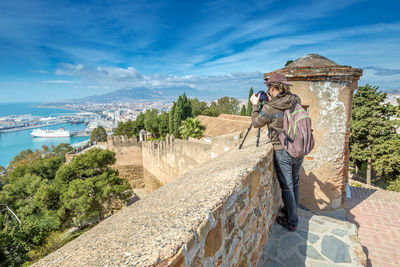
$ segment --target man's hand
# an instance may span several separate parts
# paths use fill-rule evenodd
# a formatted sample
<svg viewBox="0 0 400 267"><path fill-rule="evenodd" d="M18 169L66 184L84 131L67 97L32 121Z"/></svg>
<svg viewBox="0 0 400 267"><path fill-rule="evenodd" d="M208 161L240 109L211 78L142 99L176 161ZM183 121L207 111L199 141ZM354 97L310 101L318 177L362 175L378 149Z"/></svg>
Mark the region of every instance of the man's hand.
<svg viewBox="0 0 400 267"><path fill-rule="evenodd" d="M258 104L259 103L260 95L260 93L257 97L256 94L253 94L250 99L250 102L254 105Z"/></svg>

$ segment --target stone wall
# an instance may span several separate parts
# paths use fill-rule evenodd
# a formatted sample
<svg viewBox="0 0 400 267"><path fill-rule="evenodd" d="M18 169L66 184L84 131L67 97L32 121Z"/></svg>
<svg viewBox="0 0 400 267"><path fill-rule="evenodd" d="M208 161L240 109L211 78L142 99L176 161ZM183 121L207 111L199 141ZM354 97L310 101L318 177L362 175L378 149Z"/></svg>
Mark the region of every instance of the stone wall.
<svg viewBox="0 0 400 267"><path fill-rule="evenodd" d="M349 135L353 92L357 87L357 81L362 74L362 70L340 65L319 55L313 54L300 58L285 68L274 71L285 74L289 82L293 84L291 91L300 96L303 106L307 107L310 113L315 141L314 150L305 158L300 177L300 202L309 209L316 210L336 209L345 207L345 186L347 179L349 156ZM264 75L266 81L273 72Z"/></svg>
<svg viewBox="0 0 400 267"><path fill-rule="evenodd" d="M227 266L237 265L246 266L255 266L261 254L261 250L268 241L268 233L277 213L280 200L279 185L273 175L272 145L264 145L258 148L252 145L240 150L232 150L185 173L182 177L167 184L141 200L125 208L102 222L56 251L37 262L33 266L115 266L119 265L130 266L165 266L169 263L173 266L216 266L220 264Z"/></svg>
<svg viewBox="0 0 400 267"><path fill-rule="evenodd" d="M108 136L107 141L107 149L112 151L116 153L116 163L111 167L119 171L119 176L128 180L130 184L132 189L139 188L144 188L145 184L144 173L142 161L142 144L138 142L136 137L129 138L126 136L119 136Z"/></svg>
<svg viewBox="0 0 400 267"><path fill-rule="evenodd" d="M255 166L243 174L242 179L238 184L233 192L225 199L218 206L208 213L194 233L189 242L185 243L176 255L161 262L158 266L165 266L169 264L176 266L180 265L193 266L256 266L261 254L262 250L269 238L269 231L275 220L277 209L280 199L280 189L277 181L273 176L273 154L270 147L269 152L264 155ZM234 153L240 153L238 150Z"/></svg>
<svg viewBox="0 0 400 267"><path fill-rule="evenodd" d="M119 177L122 178L127 179L132 189L139 188L143 188L145 187L145 183L143 166L141 165L128 165L124 166L120 165L114 165L113 168L119 171Z"/></svg>
<svg viewBox="0 0 400 267"><path fill-rule="evenodd" d="M129 138L126 136L121 136L115 135L117 136L108 136L107 141L107 149L108 149L116 153L116 165L121 166L129 166L133 165L135 166L142 165L142 146L140 142L138 142L136 137Z"/></svg>
<svg viewBox="0 0 400 267"><path fill-rule="evenodd" d="M159 180L161 184L166 184L175 179L181 176L188 171L211 159L211 145L206 143L189 141L189 140L176 139L167 135L166 139L161 142L148 141L143 143L143 167Z"/></svg>

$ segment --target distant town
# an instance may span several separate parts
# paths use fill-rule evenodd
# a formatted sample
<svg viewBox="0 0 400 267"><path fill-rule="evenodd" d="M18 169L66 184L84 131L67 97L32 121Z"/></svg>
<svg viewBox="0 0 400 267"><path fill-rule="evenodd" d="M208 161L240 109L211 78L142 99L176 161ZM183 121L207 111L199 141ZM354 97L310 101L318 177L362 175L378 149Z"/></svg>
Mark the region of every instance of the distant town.
<svg viewBox="0 0 400 267"><path fill-rule="evenodd" d="M32 116L31 114L17 115L12 115L0 117L0 133L12 132L22 130L38 128L65 123L76 124L84 123L88 127L83 131L78 131L71 134L74 136L88 136L96 127L101 126L105 128L107 132L112 132L117 126L119 122L134 121L140 113L144 113L148 110L157 109L159 113L165 112L169 112L173 104L171 101L166 102L149 102L133 102L111 103L74 103L48 104L38 105L37 108L55 108L60 109L60 113L55 113L48 117ZM240 99L238 109L244 104L247 105L247 99ZM75 113L62 113L61 109L77 111ZM206 100L206 102L209 106L213 100Z"/></svg>

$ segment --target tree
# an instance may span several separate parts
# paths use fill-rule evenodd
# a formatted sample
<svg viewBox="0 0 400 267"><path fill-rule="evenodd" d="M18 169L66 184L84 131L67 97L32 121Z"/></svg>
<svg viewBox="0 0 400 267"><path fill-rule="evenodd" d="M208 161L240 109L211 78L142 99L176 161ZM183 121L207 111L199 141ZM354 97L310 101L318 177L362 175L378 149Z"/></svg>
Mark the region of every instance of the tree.
<svg viewBox="0 0 400 267"><path fill-rule="evenodd" d="M201 100L200 102L198 98L193 98L195 99L190 99L191 104L192 108L192 113L193 117L197 117L199 115L206 115L209 110L209 107L208 107L206 102L202 101Z"/></svg>
<svg viewBox="0 0 400 267"><path fill-rule="evenodd" d="M178 138L180 137L179 131L181 124L182 119L183 121L184 111L184 105L182 100L182 96L179 96L178 98L174 112L174 119L173 124L174 122L173 130L174 128L173 135Z"/></svg>
<svg viewBox="0 0 400 267"><path fill-rule="evenodd" d="M190 137L196 138L199 139L202 135L203 131L205 130L205 126L201 125L201 122L196 118L187 118L186 120L182 122L182 126L180 128L180 132L181 136L185 139L187 139Z"/></svg>
<svg viewBox="0 0 400 267"><path fill-rule="evenodd" d="M134 136L139 137L139 133L141 130L145 128L144 122L145 118L145 114L141 113L137 116L137 117L135 121L120 122L115 130L113 134L116 135L121 135L130 137Z"/></svg>
<svg viewBox="0 0 400 267"><path fill-rule="evenodd" d="M158 131L161 136L166 136L168 134L169 130L169 114L165 112L164 112L159 115L159 120Z"/></svg>
<svg viewBox="0 0 400 267"><path fill-rule="evenodd" d="M173 105L170 111L169 116L169 122L168 120L169 128L168 126L169 130L169 133L172 134L174 133L174 115L176 106L176 102L173 102Z"/></svg>
<svg viewBox="0 0 400 267"><path fill-rule="evenodd" d="M151 132L154 136L154 137L158 138L159 134L159 125L158 110L156 109L150 109L152 110L147 110L145 114L144 125L145 129L147 132Z"/></svg>
<svg viewBox="0 0 400 267"><path fill-rule="evenodd" d="M179 96L177 101L173 106L171 110L170 115L169 121L170 125L169 130L170 128L170 133L179 138L180 136L180 127L182 123L182 121L191 116L192 114L192 109L191 102L187 99L186 94L182 94L184 95Z"/></svg>
<svg viewBox="0 0 400 267"><path fill-rule="evenodd" d="M286 67L293 62L295 61L291 60L288 60L287 62L286 60L285 67Z"/></svg>
<svg viewBox="0 0 400 267"><path fill-rule="evenodd" d="M246 116L247 115L246 112L246 108L244 104L243 103L242 108L240 112L241 117L242 116Z"/></svg>
<svg viewBox="0 0 400 267"><path fill-rule="evenodd" d="M192 108L190 100L188 99L185 93L184 93L182 97L183 107L183 118L185 119L189 117L192 117Z"/></svg>
<svg viewBox="0 0 400 267"><path fill-rule="evenodd" d="M390 117L395 114L395 108L390 104L384 102L387 94L378 91L378 87L367 85L358 88L354 96L353 105L350 139L350 156L352 163L358 167L365 162L367 163L367 169L366 180L367 184L371 184L372 166L383 174L386 168L382 165L388 164L388 160L383 160L387 154L388 145L390 145L387 140L391 140L396 134L395 129L396 120L390 120Z"/></svg>
<svg viewBox="0 0 400 267"><path fill-rule="evenodd" d="M91 149L85 153L74 158L70 164L62 166L57 172L54 183L60 193L61 206L58 212L59 215L68 217L74 220L75 225L81 227L86 224L89 224L104 219L106 213L118 208L120 208L121 203L127 200L132 194L130 187L127 181L118 177L118 171L117 171L108 166L115 163L115 153L108 150L96 149Z"/></svg>
<svg viewBox="0 0 400 267"><path fill-rule="evenodd" d="M251 116L252 112L252 104L250 100L250 99L253 94L253 88L251 87L249 91L248 99L247 112L247 116Z"/></svg>
<svg viewBox="0 0 400 267"><path fill-rule="evenodd" d="M107 140L107 133L105 129L101 126L97 126L93 131L90 137L90 141L95 142L106 142Z"/></svg>

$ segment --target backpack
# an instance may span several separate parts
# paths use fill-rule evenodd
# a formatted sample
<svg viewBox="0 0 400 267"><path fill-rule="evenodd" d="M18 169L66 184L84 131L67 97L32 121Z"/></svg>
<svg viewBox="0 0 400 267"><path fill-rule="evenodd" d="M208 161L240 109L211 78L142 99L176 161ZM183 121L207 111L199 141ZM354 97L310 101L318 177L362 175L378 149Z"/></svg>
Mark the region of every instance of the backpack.
<svg viewBox="0 0 400 267"><path fill-rule="evenodd" d="M311 127L311 118L306 110L299 104L295 104L290 108L285 111L283 117L283 128L282 132L278 134L278 138L286 151L288 152L288 154L295 158L303 157L311 152L314 146L314 140Z"/></svg>

